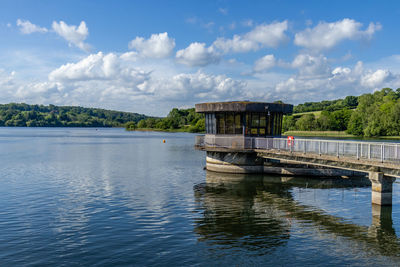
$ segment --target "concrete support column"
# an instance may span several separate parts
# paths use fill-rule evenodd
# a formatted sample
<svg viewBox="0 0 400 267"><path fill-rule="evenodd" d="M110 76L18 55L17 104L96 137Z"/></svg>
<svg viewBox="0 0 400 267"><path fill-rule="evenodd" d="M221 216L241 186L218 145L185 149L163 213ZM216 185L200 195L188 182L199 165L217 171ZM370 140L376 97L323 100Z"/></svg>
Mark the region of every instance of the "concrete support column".
<svg viewBox="0 0 400 267"><path fill-rule="evenodd" d="M392 204L392 185L395 180L395 178L390 177L386 176L381 172L370 172L369 174L369 178L371 182L371 186L372 192L371 196L372 204L381 205L387 205L391 206Z"/></svg>

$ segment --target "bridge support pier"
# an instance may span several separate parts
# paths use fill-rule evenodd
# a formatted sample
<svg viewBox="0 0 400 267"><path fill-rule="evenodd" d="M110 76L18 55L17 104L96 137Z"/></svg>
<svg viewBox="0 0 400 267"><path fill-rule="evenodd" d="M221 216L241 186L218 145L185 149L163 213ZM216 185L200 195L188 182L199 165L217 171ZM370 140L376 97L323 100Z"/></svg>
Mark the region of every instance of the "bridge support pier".
<svg viewBox="0 0 400 267"><path fill-rule="evenodd" d="M392 185L395 180L395 178L384 176L384 173L380 172L370 172L369 174L369 178L371 182L371 187L372 191L371 196L372 204L380 205L385 206L391 206L392 204Z"/></svg>

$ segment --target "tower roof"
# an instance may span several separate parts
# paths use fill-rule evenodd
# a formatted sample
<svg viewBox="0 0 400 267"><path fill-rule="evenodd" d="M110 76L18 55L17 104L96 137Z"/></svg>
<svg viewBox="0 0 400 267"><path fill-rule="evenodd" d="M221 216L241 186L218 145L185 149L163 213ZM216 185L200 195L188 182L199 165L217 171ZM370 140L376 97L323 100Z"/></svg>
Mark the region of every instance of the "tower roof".
<svg viewBox="0 0 400 267"><path fill-rule="evenodd" d="M266 112L268 111L273 112L277 112L287 114L293 113L293 105L289 104L271 103L260 102L240 101L230 101L228 102L218 102L200 103L195 105L196 112L201 113L226 112Z"/></svg>

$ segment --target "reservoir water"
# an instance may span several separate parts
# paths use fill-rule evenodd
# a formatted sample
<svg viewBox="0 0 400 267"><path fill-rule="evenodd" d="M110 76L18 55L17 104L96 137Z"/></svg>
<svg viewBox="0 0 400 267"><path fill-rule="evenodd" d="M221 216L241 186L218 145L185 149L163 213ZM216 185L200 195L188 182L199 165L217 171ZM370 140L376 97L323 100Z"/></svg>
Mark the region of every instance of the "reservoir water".
<svg viewBox="0 0 400 267"><path fill-rule="evenodd" d="M296 266L313 265L320 266L343 265L366 266L387 266L400 265L400 185L394 182L393 210L385 210L383 218L377 221L372 219L371 190L367 180L295 178L265 175L225 175L204 171L205 152L193 150L194 135L186 133L130 132L119 129L26 128L0 128L0 266L150 266L285 265Z"/></svg>

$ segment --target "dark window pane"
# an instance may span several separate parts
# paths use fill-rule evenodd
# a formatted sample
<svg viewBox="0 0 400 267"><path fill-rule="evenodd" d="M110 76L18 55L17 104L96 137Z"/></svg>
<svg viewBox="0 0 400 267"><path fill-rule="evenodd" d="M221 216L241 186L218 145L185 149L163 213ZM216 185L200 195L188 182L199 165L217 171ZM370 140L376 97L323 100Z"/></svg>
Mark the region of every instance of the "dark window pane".
<svg viewBox="0 0 400 267"><path fill-rule="evenodd" d="M257 113L252 113L252 117L251 115L252 119L251 126L253 127L257 127L258 129L259 125L259 114Z"/></svg>
<svg viewBox="0 0 400 267"><path fill-rule="evenodd" d="M226 114L226 134L234 134L234 118L233 114Z"/></svg>
<svg viewBox="0 0 400 267"><path fill-rule="evenodd" d="M235 117L235 134L242 134L242 127L241 116L240 114L236 114Z"/></svg>
<svg viewBox="0 0 400 267"><path fill-rule="evenodd" d="M223 114L217 114L217 123L218 127L217 132L219 134L225 134L225 114L221 113Z"/></svg>
<svg viewBox="0 0 400 267"><path fill-rule="evenodd" d="M250 134L250 115L248 114L247 113L245 117L246 123L245 133L246 135Z"/></svg>
<svg viewBox="0 0 400 267"><path fill-rule="evenodd" d="M260 126L261 128L265 128L266 126L266 115L264 114L260 114Z"/></svg>

